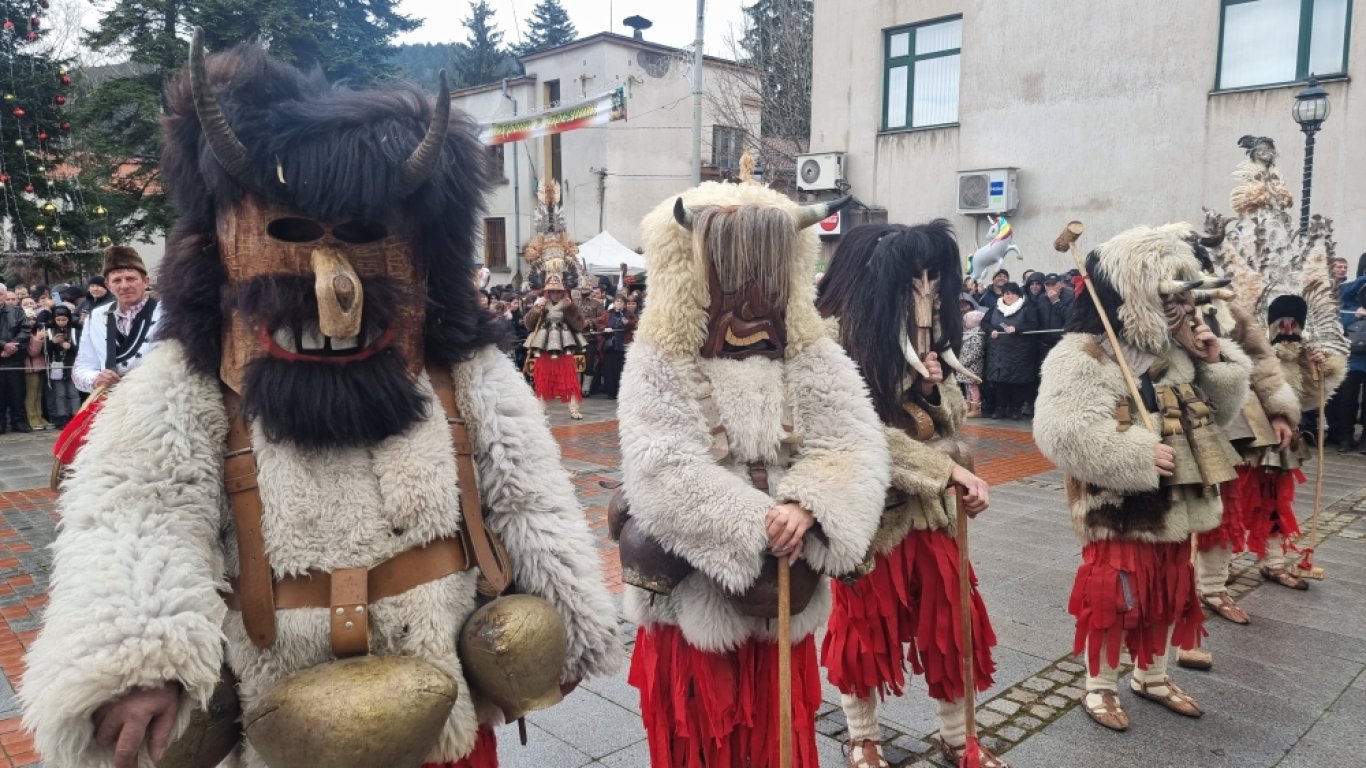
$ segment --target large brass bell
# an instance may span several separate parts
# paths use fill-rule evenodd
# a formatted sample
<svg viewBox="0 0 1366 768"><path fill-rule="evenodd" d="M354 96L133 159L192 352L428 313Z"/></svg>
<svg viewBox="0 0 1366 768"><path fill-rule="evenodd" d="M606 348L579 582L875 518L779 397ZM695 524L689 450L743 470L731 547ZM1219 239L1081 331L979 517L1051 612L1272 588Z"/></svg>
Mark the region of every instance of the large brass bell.
<svg viewBox="0 0 1366 768"><path fill-rule="evenodd" d="M1213 486L1235 479L1237 475L1236 467L1241 458L1218 425L1210 421L1191 429L1190 436L1191 446L1205 484Z"/></svg>
<svg viewBox="0 0 1366 768"><path fill-rule="evenodd" d="M458 647L466 678L476 695L500 708L508 721L520 719L527 713L552 706L562 700L561 675L568 652L568 635L563 619L549 602L536 596L519 594L499 598L481 607L470 616L461 631Z"/></svg>
<svg viewBox="0 0 1366 768"><path fill-rule="evenodd" d="M608 505L608 524L610 537L618 543L623 582L659 595L668 595L695 569L688 561L664 548L658 541L649 536L631 516L623 490L618 485Z"/></svg>
<svg viewBox="0 0 1366 768"><path fill-rule="evenodd" d="M1268 417L1255 396L1249 396L1244 404L1241 415L1251 433L1252 441L1249 447L1254 448L1265 448L1279 445L1279 441Z"/></svg>
<svg viewBox="0 0 1366 768"><path fill-rule="evenodd" d="M1182 418L1182 409L1180 401L1175 392L1169 387L1164 387L1157 390L1157 398L1159 409L1158 415L1161 419L1161 434L1163 443L1174 451L1174 469L1171 476L1162 478L1161 486L1204 486L1205 482L1198 463L1192 449Z"/></svg>
<svg viewBox="0 0 1366 768"><path fill-rule="evenodd" d="M345 765L354 768L419 768L436 743L454 705L459 687L452 677L428 662L414 657L364 656L320 664L277 683L243 719L247 739L271 768L310 768Z"/></svg>
<svg viewBox="0 0 1366 768"><path fill-rule="evenodd" d="M731 602L741 614L752 618L777 619L778 613L777 558L766 554L760 574L748 590L731 598ZM800 559L790 566L790 594L791 611L794 616L805 610L820 583L821 576L804 561Z"/></svg>

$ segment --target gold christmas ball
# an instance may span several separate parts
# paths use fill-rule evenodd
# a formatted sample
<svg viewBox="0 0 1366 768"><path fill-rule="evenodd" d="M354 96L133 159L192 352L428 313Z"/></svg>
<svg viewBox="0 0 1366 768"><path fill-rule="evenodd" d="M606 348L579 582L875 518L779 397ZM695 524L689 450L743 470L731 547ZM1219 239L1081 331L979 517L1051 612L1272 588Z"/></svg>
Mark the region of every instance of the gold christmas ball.
<svg viewBox="0 0 1366 768"><path fill-rule="evenodd" d="M21 148L25 145L23 139L16 139L14 143L15 146Z"/></svg>
<svg viewBox="0 0 1366 768"><path fill-rule="evenodd" d="M103 218L107 216L108 211L105 207L101 205L96 205L92 210L93 215L99 218Z"/></svg>
<svg viewBox="0 0 1366 768"><path fill-rule="evenodd" d="M113 245L113 239L106 235L104 235L99 237L98 244L102 247L106 248Z"/></svg>
<svg viewBox="0 0 1366 768"><path fill-rule="evenodd" d="M8 102L12 102L16 99L15 94L6 92L4 95L4 101Z"/></svg>
<svg viewBox="0 0 1366 768"><path fill-rule="evenodd" d="M44 234L47 230L47 225L42 223L34 225L34 231L39 234Z"/></svg>
<svg viewBox="0 0 1366 768"><path fill-rule="evenodd" d="M54 203L49 201L41 206L41 211L46 215L51 216L55 216L57 212L57 207Z"/></svg>
<svg viewBox="0 0 1366 768"><path fill-rule="evenodd" d="M52 243L53 250L58 251L62 251L67 250L68 244L63 237L59 236L57 240Z"/></svg>

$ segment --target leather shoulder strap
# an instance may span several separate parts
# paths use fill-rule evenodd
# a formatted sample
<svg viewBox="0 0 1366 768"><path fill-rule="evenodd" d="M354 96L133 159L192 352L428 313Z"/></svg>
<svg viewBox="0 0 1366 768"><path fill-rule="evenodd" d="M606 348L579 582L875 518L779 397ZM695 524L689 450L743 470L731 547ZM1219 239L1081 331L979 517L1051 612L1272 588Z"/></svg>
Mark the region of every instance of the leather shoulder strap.
<svg viewBox="0 0 1366 768"><path fill-rule="evenodd" d="M457 472L463 520L462 531L482 575L494 594L502 594L511 584L511 572L505 557L500 557L501 544L496 541L493 532L486 528L475 472L472 443L466 422L462 417L455 399L453 378L448 367L432 362L427 369L434 391L447 417L456 454Z"/></svg>
<svg viewBox="0 0 1366 768"><path fill-rule="evenodd" d="M264 649L272 646L276 635L276 623L272 569L266 552L263 528L263 507L257 482L257 465L251 442L250 429L243 418L240 397L225 386L224 399L229 425L224 463L224 482L231 508L238 547L239 567L238 589L244 627L255 647Z"/></svg>

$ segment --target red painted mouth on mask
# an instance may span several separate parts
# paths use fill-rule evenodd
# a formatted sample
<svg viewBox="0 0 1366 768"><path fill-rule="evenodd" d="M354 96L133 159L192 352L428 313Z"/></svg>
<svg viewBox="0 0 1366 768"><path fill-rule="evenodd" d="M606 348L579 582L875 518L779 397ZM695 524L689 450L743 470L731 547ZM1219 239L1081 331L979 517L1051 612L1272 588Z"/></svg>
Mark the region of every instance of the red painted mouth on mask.
<svg viewBox="0 0 1366 768"><path fill-rule="evenodd" d="M258 339L269 356L290 362L301 362L322 363L336 365L345 365L364 361L392 345L396 333L392 327L387 329L374 341L347 355L329 351L325 353L296 352L284 348L277 343L268 329L263 326L258 326L257 331Z"/></svg>

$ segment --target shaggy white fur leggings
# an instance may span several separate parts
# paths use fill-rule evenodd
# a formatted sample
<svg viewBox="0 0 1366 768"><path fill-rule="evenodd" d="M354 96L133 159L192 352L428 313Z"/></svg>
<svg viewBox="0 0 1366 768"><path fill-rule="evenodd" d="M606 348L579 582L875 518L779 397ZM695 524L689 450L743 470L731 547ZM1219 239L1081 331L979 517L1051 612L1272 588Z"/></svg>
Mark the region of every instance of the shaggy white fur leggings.
<svg viewBox="0 0 1366 768"><path fill-rule="evenodd" d="M843 693L841 703L847 721L850 741L872 740L880 742L880 729L877 717L877 697L861 698ZM940 736L948 745L956 747L963 746L966 741L966 714L963 701L937 701L939 719L941 724Z"/></svg>

